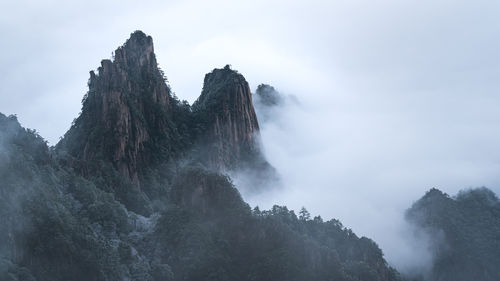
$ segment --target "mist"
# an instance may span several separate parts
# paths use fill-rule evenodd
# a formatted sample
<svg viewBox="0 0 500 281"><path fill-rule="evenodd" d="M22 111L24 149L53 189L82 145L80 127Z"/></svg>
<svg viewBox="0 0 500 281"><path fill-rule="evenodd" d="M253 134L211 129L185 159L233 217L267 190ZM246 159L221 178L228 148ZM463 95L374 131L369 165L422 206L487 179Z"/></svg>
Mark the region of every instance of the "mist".
<svg viewBox="0 0 500 281"><path fill-rule="evenodd" d="M158 61L178 97L193 102L200 93L204 74L228 63L244 75L253 88L263 82L271 84L283 94L296 96L298 104L290 100L273 112L271 118L260 123L263 148L269 161L282 176L282 187L256 195L243 194L250 205L268 208L277 203L298 210L304 205L313 215L320 215L325 219L336 218L359 235L370 237L380 245L390 263L399 270L410 271L426 267L432 256L426 249L428 239L410 229L404 221L404 211L428 189L435 187L453 195L462 188L485 186L499 194L500 190L500 95L500 38L500 1L395 1L311 1L307 4L297 1L261 1L241 2L221 1L153 1L138 4L133 1L107 2L95 1L51 2L23 1L0 3L0 32L6 43L0 49L0 113L17 114L22 126L34 128L53 145L67 130L81 108L80 100L87 90L88 71L97 67L134 30L141 29L154 38Z"/></svg>
<svg viewBox="0 0 500 281"><path fill-rule="evenodd" d="M434 243L442 238L410 226L404 219L405 211L430 188L436 187L452 194L463 188L485 185L498 191L498 156L495 148L499 138L488 138L491 134L480 129L471 131L471 123L479 125L484 117L479 114L472 116L467 113L468 105L457 108L448 107L445 117L437 118L438 112L426 111L416 105L392 104L396 112L392 112L381 106L377 108L372 101L344 101L333 98L320 100L311 99L308 94L296 92L291 97L282 92L285 102L272 108L266 108L253 96L260 122L263 148L270 163L277 169L282 181L281 187L256 195L245 191L248 187L240 186L247 201L253 206L268 209L274 204L285 205L297 212L303 205L314 215L320 215L325 219L336 218L356 233L374 239L383 250L390 264L405 274L426 272L432 265ZM452 123L449 119L460 119L462 123ZM432 102L423 106L429 108ZM470 115L468 119L462 115ZM236 178L237 185L241 182Z"/></svg>

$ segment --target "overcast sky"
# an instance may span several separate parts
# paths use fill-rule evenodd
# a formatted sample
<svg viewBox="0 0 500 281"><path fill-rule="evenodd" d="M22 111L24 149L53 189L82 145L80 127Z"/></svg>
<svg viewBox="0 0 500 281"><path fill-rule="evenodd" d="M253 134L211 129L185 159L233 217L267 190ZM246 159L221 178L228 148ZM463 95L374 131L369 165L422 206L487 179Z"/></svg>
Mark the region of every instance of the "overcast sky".
<svg viewBox="0 0 500 281"><path fill-rule="evenodd" d="M237 1L45 1L0 1L0 113L17 115L23 126L35 129L52 144L56 143L79 113L89 74L136 30L140 29L153 37L158 61L168 78L174 92L182 99L193 102L201 91L204 74L215 68L230 64L245 76L253 89L261 82L270 83L283 93L296 95L301 102L300 106L290 106L277 113L275 122L263 125L262 137L270 160L286 178L287 192L261 198L248 198L253 203L268 207L275 203L286 204L294 208L304 205L315 215L338 218L358 233L376 239L392 263L401 266L410 249L393 242L404 210L432 186L452 194L462 188L484 185L500 193L500 1L492 0L425 0Z"/></svg>

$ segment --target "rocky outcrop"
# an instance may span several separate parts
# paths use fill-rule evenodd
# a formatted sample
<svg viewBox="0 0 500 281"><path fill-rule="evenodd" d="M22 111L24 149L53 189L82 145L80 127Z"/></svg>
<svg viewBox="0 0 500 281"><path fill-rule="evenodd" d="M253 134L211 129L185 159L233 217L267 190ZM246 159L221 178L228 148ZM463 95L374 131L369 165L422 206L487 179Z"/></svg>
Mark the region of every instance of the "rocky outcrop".
<svg viewBox="0 0 500 281"><path fill-rule="evenodd" d="M260 84L257 88L256 93L256 97L259 103L265 106L275 106L283 104L284 100L283 96L273 87L267 84Z"/></svg>
<svg viewBox="0 0 500 281"><path fill-rule="evenodd" d="M208 217L213 216L250 210L248 206L242 199L240 194L232 184L230 178L219 173L211 172L199 167L187 167L179 171L179 172L173 181L171 194L170 198L176 205L185 207L189 209L203 214Z"/></svg>
<svg viewBox="0 0 500 281"><path fill-rule="evenodd" d="M260 150L259 125L252 101L252 95L247 82L242 75L226 66L222 69L216 69L206 75L202 92L197 101L191 106L186 102L181 102L172 95L162 72L157 65L152 38L137 30L124 44L115 51L113 60L103 60L97 72L90 71L89 90L83 101L82 112L56 148L60 155L69 155L59 159L69 159L70 164L85 175L97 176L104 179L109 190L124 189L114 193L122 197L124 202L134 202L137 195L144 193L149 197L158 196L158 189L164 189L166 185L151 188L152 184L145 180L156 182L157 171L153 168L160 165L185 156L195 162L202 162L207 167L217 171L233 171L237 169L258 167L259 172L271 169ZM129 194L131 189L124 186L129 183L136 187L133 195ZM117 175L111 178L109 168L110 164Z"/></svg>
<svg viewBox="0 0 500 281"><path fill-rule="evenodd" d="M103 60L97 74L91 71L89 82L89 91L83 102L82 112L58 146L59 150L64 151L82 162L83 169L87 168L92 161L102 160L110 161L123 177L130 179L135 185L140 185L138 171L143 164L152 162L167 155L169 150L168 139L170 135L169 120L171 116L171 104L170 88L166 85L162 72L158 67L155 56L152 38L139 31L135 31L122 47L118 48L114 54L114 60Z"/></svg>
<svg viewBox="0 0 500 281"><path fill-rule="evenodd" d="M242 75L231 69L228 65L221 69L215 69L210 73L206 74L202 93L193 106L193 110L196 117L203 125L204 131L200 139L205 148L203 149L204 157L212 168L225 170L235 168L246 162L250 161L257 157L261 157L259 146L259 126L252 102L252 97L248 83Z"/></svg>
<svg viewBox="0 0 500 281"><path fill-rule="evenodd" d="M254 97L256 111L261 121L261 122L265 123L276 119L274 115L279 108L285 104L285 97L278 92L275 88L269 85L265 84L260 84L255 92Z"/></svg>

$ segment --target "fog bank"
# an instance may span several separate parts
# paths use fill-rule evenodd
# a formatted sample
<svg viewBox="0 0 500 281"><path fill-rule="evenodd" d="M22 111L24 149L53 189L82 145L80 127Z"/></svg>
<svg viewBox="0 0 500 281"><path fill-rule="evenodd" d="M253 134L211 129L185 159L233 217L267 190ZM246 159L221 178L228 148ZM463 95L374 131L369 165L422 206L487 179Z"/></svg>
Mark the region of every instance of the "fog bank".
<svg viewBox="0 0 500 281"><path fill-rule="evenodd" d="M481 114L469 115L470 105L465 103L455 108L449 106L446 113L429 110L433 102L423 103L421 108L414 104L405 104L398 101L347 100L337 99L334 93L331 98L319 101L309 98L307 94L295 93L298 97L298 103L293 99L287 99L284 105L275 107L271 114L261 123L263 147L270 162L276 167L282 178L284 187L257 195L245 195L252 206L258 205L262 208L270 208L275 204L285 205L297 211L304 205L313 215L320 215L325 219L336 218L357 234L372 238L380 245L390 263L402 272L420 272L429 267L432 260L428 234L414 229L404 221L404 212L430 188L435 187L454 195L459 189L484 185L498 192L499 149L495 149L500 141L491 127L489 131L472 128L482 123L483 114L493 114L486 111ZM463 122L454 122L457 118ZM482 108L489 108L486 103ZM352 88L350 93L356 93Z"/></svg>
<svg viewBox="0 0 500 281"><path fill-rule="evenodd" d="M436 187L450 194L467 187L486 186L498 194L500 190L500 78L500 1L435 0L411 1L388 0L318 1L199 1L51 1L45 2L21 0L0 2L0 32L4 43L0 48L0 113L17 114L23 126L35 129L53 145L65 133L81 108L80 102L87 89L88 71L95 68L135 30L140 29L154 38L155 50L160 66L165 72L175 93L181 98L192 102L200 95L204 74L229 63L246 77L253 89L262 82L269 83L285 94L296 96L300 104L288 104L276 111L270 122L261 122L263 144L269 160L283 176L283 188L279 192L247 198L251 204L267 207L280 203L296 210L305 205L313 215L339 219L358 234L373 238L383 249L389 261L399 268L414 266L416 246L404 239L408 230L404 225L403 212L428 189Z"/></svg>

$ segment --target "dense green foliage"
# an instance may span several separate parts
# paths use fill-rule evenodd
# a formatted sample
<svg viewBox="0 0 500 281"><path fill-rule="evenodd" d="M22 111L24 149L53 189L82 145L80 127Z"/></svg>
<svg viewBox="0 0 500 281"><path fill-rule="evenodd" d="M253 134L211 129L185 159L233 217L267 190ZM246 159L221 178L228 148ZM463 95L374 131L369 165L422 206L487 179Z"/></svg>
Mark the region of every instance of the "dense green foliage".
<svg viewBox="0 0 500 281"><path fill-rule="evenodd" d="M0 184L0 216L4 219L0 229L2 241L0 251L0 280L122 280L131 274L131 269L122 265L117 247L117 239L131 232L133 228L129 221L129 214L125 208L115 200L113 195L98 188L91 182L58 165L52 158L44 141L36 133L22 129L14 118L0 115L0 138L2 157L0 167L0 173L2 180Z"/></svg>
<svg viewBox="0 0 500 281"><path fill-rule="evenodd" d="M359 237L337 220L324 221L320 216L314 217L303 207L298 214L284 206L275 206L270 210L251 209L243 200L229 177L220 171L243 172L255 191L276 184L278 176L263 155L254 138L259 129L248 84L243 76L229 67L214 70L205 76L204 87L199 99L191 106L174 95L155 59L151 37L137 30L124 45L116 50L114 61L103 60L98 74L91 72L89 91L82 101L82 112L60 142L52 149L35 131L22 128L15 117L0 115L0 229L0 281L136 280L141 281L202 280L387 281L400 280L398 273L388 265L376 243L365 237ZM486 188L461 193L454 199L433 189L408 211L407 218L418 227L435 234L436 262L428 280L493 280L500 275L500 204L498 198ZM260 85L256 94L262 105L270 107L284 103L283 97L271 86Z"/></svg>
<svg viewBox="0 0 500 281"><path fill-rule="evenodd" d="M225 104L220 99L231 97L223 94L228 91L229 91L236 82L243 84L247 83L243 75L232 69L231 69L230 65L226 65L223 69L215 69L210 73L205 76L203 89L201 94L192 106L195 111L200 111L204 110L218 112L224 109L220 107ZM206 120L209 116L207 115L203 120Z"/></svg>
<svg viewBox="0 0 500 281"><path fill-rule="evenodd" d="M299 217L285 207L276 206L270 211L251 210L226 175L206 171L201 165L160 171L152 178L162 178L164 173L170 175L155 199L153 214L147 218L133 213L116 199L114 190L107 190L102 184L111 181L98 178L105 175L114 178L111 166L99 176L84 178L58 158L35 132L22 129L15 118L0 115L0 174L2 178L0 185L0 216L5 219L0 227L0 280L220 280L399 280L395 271L388 267L378 246L370 239L358 237L336 220L325 222L319 217L310 218L304 209Z"/></svg>
<svg viewBox="0 0 500 281"><path fill-rule="evenodd" d="M173 187L173 195L172 200L175 205L167 210L159 220L156 231L162 249L174 244L171 252L163 257L169 263L176 274L183 280L397 280L396 272L387 267L380 250L374 242L366 238L359 238L336 220L325 222L318 216L313 219L297 216L285 207L275 206L270 211L261 211L257 208L252 211L241 199L237 191L226 177L196 169L190 169L180 174Z"/></svg>
<svg viewBox="0 0 500 281"><path fill-rule="evenodd" d="M408 210L407 219L419 228L427 230L433 238L433 245L435 260L432 270L425 280L462 281L478 280L485 281L499 280L500 272L500 201L494 193L486 188L475 189L462 191L453 198L436 189L431 190Z"/></svg>
<svg viewBox="0 0 500 281"><path fill-rule="evenodd" d="M124 45L116 50L114 60L103 60L97 74L91 72L89 91L82 101L82 111L62 140L52 149L35 131L22 128L14 116L0 116L0 281L82 281L86 280L191 281L206 280L311 281L387 281L400 280L398 273L388 265L376 243L365 237L359 237L337 220L324 221L320 216L313 217L304 207L297 214L283 206L275 206L270 210L251 209L243 200L228 176L221 173L225 169L244 173L256 191L276 183L277 175L262 153L254 137L259 128L248 84L243 76L228 65L206 75L201 96L192 106L173 95L162 69L157 66L151 37L137 30ZM497 280L500 275L500 202L492 192L485 188L460 193L454 198L432 189L407 212L408 219L418 227L436 235L436 262L428 280ZM270 107L282 104L285 100L272 86L260 84L256 94L261 105Z"/></svg>

